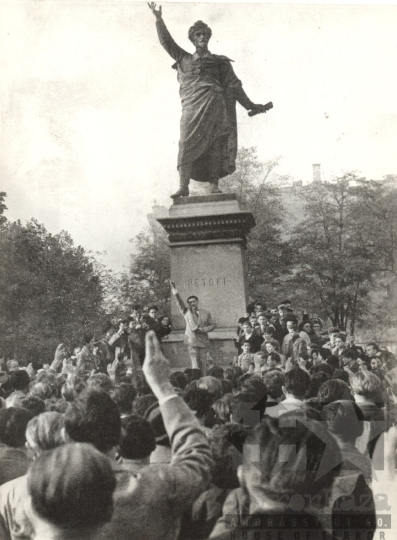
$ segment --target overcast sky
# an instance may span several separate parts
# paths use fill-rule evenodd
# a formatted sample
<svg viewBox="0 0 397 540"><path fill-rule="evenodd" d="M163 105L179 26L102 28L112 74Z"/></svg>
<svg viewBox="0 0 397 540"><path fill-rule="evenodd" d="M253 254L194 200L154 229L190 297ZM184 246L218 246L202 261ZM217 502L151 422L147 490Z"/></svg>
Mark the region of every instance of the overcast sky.
<svg viewBox="0 0 397 540"><path fill-rule="evenodd" d="M8 218L26 220L34 216L53 234L65 228L77 243L95 251L107 251L106 264L117 270L128 264L129 240L145 227L153 202L169 206L178 181L176 166L179 134L180 104L175 70L171 70L172 60L158 43L154 17L144 2L94 0L88 1L0 0L0 92L1 122L0 143L0 191L7 191ZM239 106L239 146L256 146L262 160L282 156L279 172L307 182L311 180L313 163L321 163L324 180L347 170L355 170L370 178L379 178L397 171L397 91L396 62L397 40L397 6L344 5L163 3L163 17L175 40L186 50L193 51L186 30L200 18L213 28L210 51L233 58L235 70L253 102L274 101L274 110L252 118Z"/></svg>

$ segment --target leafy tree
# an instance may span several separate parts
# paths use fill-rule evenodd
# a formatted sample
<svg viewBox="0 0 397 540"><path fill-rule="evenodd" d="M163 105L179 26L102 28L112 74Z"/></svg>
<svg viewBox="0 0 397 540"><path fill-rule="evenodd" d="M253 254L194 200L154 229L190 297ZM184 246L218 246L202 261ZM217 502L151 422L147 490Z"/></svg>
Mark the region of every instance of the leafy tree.
<svg viewBox="0 0 397 540"><path fill-rule="evenodd" d="M23 226L20 221L1 224L0 249L2 263L0 267L0 342L4 353L11 354L19 358L50 359L58 343L63 342L71 344L80 342L84 332L93 331L97 326L102 315L101 305L103 292L100 280L94 270L93 257L80 246L76 247L69 235L65 231L53 236L34 219Z"/></svg>
<svg viewBox="0 0 397 540"><path fill-rule="evenodd" d="M314 183L301 190L301 194L306 204L306 218L295 228L291 240L291 245L296 255L294 274L290 281L305 294L309 302L317 301L323 312L332 321L333 325L345 330L349 324L350 333L354 334L356 324L368 311L370 304L370 294L378 268L378 250L371 244L363 226L366 216L360 209L366 197L367 183L350 172L332 182Z"/></svg>
<svg viewBox="0 0 397 540"><path fill-rule="evenodd" d="M121 274L117 281L117 290L113 289L113 312L107 305L107 312L120 316L128 314L135 303L147 308L151 304L156 304L161 312L169 312L170 294L169 280L170 276L170 255L166 233L157 221L150 219L148 230L140 233L132 242L134 246L134 252L131 256L129 272Z"/></svg>

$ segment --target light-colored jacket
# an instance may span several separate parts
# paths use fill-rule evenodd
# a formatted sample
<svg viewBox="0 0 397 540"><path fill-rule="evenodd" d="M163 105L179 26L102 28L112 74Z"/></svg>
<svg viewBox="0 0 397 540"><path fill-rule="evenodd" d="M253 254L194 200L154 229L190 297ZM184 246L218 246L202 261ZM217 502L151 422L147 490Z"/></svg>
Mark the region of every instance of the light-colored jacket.
<svg viewBox="0 0 397 540"><path fill-rule="evenodd" d="M284 338L282 345L282 353L287 359L290 358L297 361L300 357L307 358L307 344L305 340L299 336L293 343L292 340L293 336L291 334L287 334Z"/></svg>
<svg viewBox="0 0 397 540"><path fill-rule="evenodd" d="M175 299L178 307L186 322L185 337L184 342L191 346L199 348L207 348L209 344L208 332L214 331L215 324L210 313L203 309L199 308L197 314L186 307L179 293L175 293ZM198 330L199 326L203 331Z"/></svg>

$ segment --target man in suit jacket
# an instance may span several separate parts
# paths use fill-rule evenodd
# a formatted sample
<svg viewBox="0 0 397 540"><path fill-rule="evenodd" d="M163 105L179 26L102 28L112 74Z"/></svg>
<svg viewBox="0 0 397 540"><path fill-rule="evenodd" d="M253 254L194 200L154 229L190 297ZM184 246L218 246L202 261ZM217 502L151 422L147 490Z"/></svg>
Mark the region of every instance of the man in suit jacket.
<svg viewBox="0 0 397 540"><path fill-rule="evenodd" d="M307 359L307 344L305 340L299 335L298 328L296 320L287 320L287 326L288 334L284 338L282 345L282 353L286 359L291 358L295 361L298 361L300 357Z"/></svg>
<svg viewBox="0 0 397 540"><path fill-rule="evenodd" d="M187 300L188 308L184 303L180 295L173 282L171 282L171 289L176 301L178 307L186 322L185 337L184 341L188 346L189 355L192 363L192 368L199 368L205 377L207 370L207 360L206 356L208 351L209 343L208 332L211 332L215 327L211 314L207 311L198 307L198 298L192 294Z"/></svg>

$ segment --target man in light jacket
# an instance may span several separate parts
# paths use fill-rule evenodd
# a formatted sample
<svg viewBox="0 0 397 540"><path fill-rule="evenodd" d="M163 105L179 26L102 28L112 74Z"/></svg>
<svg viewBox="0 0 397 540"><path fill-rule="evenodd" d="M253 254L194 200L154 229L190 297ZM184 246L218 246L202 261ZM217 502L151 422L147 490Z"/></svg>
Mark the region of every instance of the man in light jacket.
<svg viewBox="0 0 397 540"><path fill-rule="evenodd" d="M209 346L209 340L208 333L214 330L215 324L210 313L203 309L199 309L197 296L192 295L187 298L188 308L184 303L174 283L171 281L171 289L176 301L178 308L186 321L185 338L184 342L188 345L189 354L193 368L199 368L204 376L206 376L207 370L207 354Z"/></svg>

